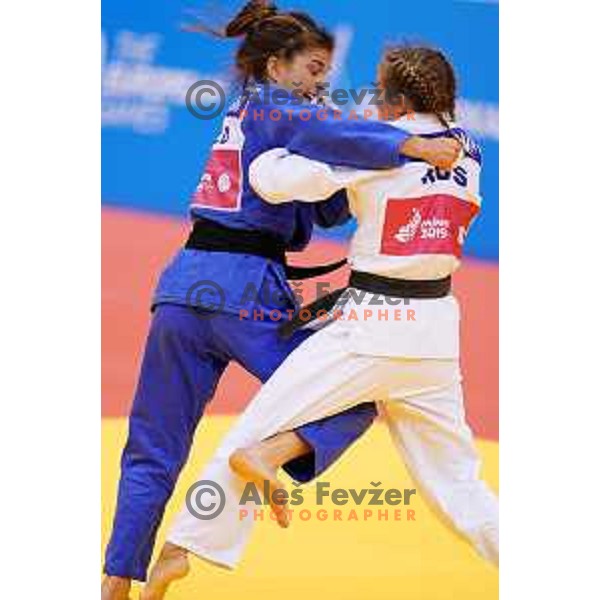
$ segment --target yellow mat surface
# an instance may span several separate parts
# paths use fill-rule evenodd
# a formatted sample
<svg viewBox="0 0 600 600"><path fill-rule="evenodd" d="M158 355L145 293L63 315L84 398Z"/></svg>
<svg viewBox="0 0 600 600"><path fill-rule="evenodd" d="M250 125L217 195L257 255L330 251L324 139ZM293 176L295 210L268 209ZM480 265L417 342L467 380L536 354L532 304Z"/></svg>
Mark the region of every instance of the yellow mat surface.
<svg viewBox="0 0 600 600"><path fill-rule="evenodd" d="M168 600L256 600L279 596L288 600L488 600L498 599L498 572L478 557L471 548L448 531L424 505L418 493L411 500L415 521L407 521L406 507L334 506L330 503L317 507L314 483L304 491L305 502L298 509L310 511L310 520L293 519L290 529L282 530L266 518L258 525L243 562L236 571L226 571L194 559L192 575L172 587ZM330 482L332 488L371 488L371 482L380 482L383 489L415 487L396 453L384 425L377 424L322 479ZM172 517L183 505L185 494L233 421L234 417L212 416L205 418L198 432L190 461L183 473L159 535L159 544L163 541L166 528ZM103 493L102 538L103 550L108 538L114 509L119 470L119 459L126 435L126 419L107 419L102 421L102 487ZM498 489L498 443L478 442L483 461L483 475L494 489ZM377 520L377 510L388 508L388 520ZM316 515L319 508L329 511L327 520L319 520ZM342 521L333 521L333 508L342 509ZM394 520L394 508L401 508L401 521ZM374 516L364 519L364 509L372 509ZM353 520L350 513L354 508L358 520ZM137 587L131 597L137 600Z"/></svg>

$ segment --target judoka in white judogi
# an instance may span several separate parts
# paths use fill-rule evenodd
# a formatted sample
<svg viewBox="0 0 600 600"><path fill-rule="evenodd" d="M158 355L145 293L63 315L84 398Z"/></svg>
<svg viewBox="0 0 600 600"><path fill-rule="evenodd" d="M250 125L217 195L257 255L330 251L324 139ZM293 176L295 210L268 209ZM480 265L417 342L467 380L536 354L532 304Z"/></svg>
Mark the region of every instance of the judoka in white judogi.
<svg viewBox="0 0 600 600"><path fill-rule="evenodd" d="M480 463L464 413L459 362L459 307L453 295L431 299L411 299L409 305L398 305L397 298L386 298L383 305L372 304L373 295L356 291L343 305L342 316L325 326L298 348L266 383L230 431L199 479L216 481L225 491L226 503L221 513L211 520L199 520L186 509L179 514L167 540L213 562L233 568L238 562L248 541L254 521L239 518L239 502L244 484L230 469L227 461L233 451L276 434L336 413L363 402L376 401L394 441L421 494L446 523L472 543L482 557L498 562L498 500L479 476ZM358 226L351 245L349 261L354 271L403 280L437 280L451 275L459 266L462 246L470 224L479 209L480 153L475 143L464 133L465 153L451 171L439 171L419 161L390 171L361 171L333 168L277 148L257 157L250 169L251 184L266 201L276 203L300 199L308 202L321 200L346 187ZM433 115L415 114L394 123L417 134L436 134L445 130ZM396 308L414 311L414 319L391 317ZM383 309L388 309L389 319L377 318Z"/></svg>

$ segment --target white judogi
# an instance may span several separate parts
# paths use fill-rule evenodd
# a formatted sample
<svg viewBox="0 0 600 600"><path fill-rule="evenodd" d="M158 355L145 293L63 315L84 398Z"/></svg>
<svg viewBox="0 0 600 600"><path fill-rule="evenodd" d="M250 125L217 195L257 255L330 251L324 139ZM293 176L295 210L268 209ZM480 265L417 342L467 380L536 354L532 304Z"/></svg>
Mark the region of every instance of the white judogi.
<svg viewBox="0 0 600 600"><path fill-rule="evenodd" d="M211 520L199 520L186 509L179 514L167 540L209 560L231 568L239 562L254 521L239 518L239 502L244 483L229 470L228 459L234 450L273 435L340 412L362 402L375 401L390 430L393 439L420 491L434 510L486 558L498 563L498 500L479 477L479 461L464 413L459 362L459 310L454 296L401 303L390 297L381 306L371 293L344 303L343 317L324 327L293 352L254 398L198 479L215 481L225 490L226 504L220 515ZM349 258L354 270L395 278L420 280L445 278L458 268L461 248L470 223L479 208L479 148L465 136L465 152L451 172L441 172L419 161L390 171L362 171L334 168L278 149L267 152L255 160L250 169L251 184L268 201L274 203L293 200L318 201L345 187L358 223ZM443 128L434 116L418 114L395 123L416 134L439 133ZM400 309L401 320L396 320L394 310ZM408 310L413 310L414 320L409 320Z"/></svg>

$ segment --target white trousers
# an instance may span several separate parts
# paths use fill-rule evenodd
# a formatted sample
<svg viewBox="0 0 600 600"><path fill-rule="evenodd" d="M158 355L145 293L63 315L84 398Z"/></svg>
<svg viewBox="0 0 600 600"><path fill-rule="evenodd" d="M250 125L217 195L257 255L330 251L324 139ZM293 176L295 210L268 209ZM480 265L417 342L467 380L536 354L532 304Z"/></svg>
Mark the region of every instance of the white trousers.
<svg viewBox="0 0 600 600"><path fill-rule="evenodd" d="M255 506L239 505L245 483L229 469L228 460L233 451L276 434L342 411L365 401L375 401L390 430L394 442L416 484L417 491L448 525L471 543L482 556L498 564L498 503L496 497L479 477L480 462L474 447L472 434L465 420L459 364L457 360L408 359L396 357L359 354L349 351L344 327L336 322L314 335L294 351L263 387L230 431L199 479L214 481L224 489L226 501L222 513L210 520L200 520L186 508L178 514L167 540L209 561L232 568L239 562L249 538L254 522L251 518L240 518L240 509L246 509L251 514Z"/></svg>

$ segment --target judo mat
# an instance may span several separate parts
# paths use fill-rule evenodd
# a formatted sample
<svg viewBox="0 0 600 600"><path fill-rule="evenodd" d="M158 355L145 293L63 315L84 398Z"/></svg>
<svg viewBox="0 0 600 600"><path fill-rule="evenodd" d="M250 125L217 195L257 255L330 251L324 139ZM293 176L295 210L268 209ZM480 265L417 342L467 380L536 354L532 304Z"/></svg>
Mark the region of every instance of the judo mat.
<svg viewBox="0 0 600 600"><path fill-rule="evenodd" d="M173 600L262 598L280 594L291 600L310 596L335 600L382 600L404 598L415 600L492 600L498 598L498 571L478 557L472 549L443 526L423 503L418 493L410 500L415 520L408 520L407 507L342 505L341 520L334 520L332 504L317 506L314 483L304 491L304 520L297 514L288 530L280 530L265 513L263 522L259 522L244 560L236 571L227 571L193 559L191 576L174 586L168 597ZM149 319L148 305L154 283L165 263L181 244L188 228L183 220L105 207L102 214L102 537L102 553L108 540L118 484L120 453L126 440L128 414ZM483 475L493 488L498 490L498 275L497 264L467 260L455 280L455 291L462 305L462 356L468 419L477 437L483 461ZM229 367L199 428L190 460L183 473L159 534L159 548L172 517L184 504L185 494L231 424L260 384L235 365ZM322 478L334 488L370 489L378 481L383 489L415 487L396 453L385 426L378 423ZM295 264L328 262L344 256L345 247L337 241L317 240ZM344 272L330 278L333 287L344 284ZM318 509L327 509L326 520L317 517ZM314 288L314 283L307 285L307 300ZM377 514L379 509L388 511L387 519ZM394 509L400 508L400 520L395 519ZM137 598L137 587L131 597Z"/></svg>

